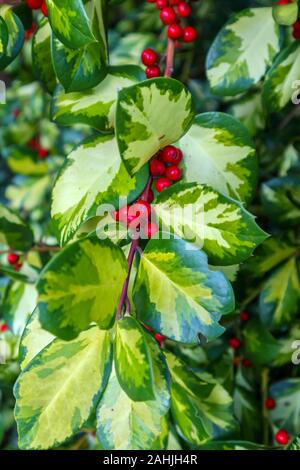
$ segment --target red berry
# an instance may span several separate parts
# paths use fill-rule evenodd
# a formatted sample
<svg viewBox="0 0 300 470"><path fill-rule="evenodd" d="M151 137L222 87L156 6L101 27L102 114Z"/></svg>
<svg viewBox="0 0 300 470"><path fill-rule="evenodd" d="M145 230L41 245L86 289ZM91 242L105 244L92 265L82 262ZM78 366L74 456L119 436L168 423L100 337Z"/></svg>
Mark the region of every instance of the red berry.
<svg viewBox="0 0 300 470"><path fill-rule="evenodd" d="M188 26L187 26L183 28L183 41L187 43L192 42L194 42L197 36L197 31L194 27Z"/></svg>
<svg viewBox="0 0 300 470"><path fill-rule="evenodd" d="M166 339L165 336L162 335L158 333L155 334L155 338L159 343L163 343L165 340Z"/></svg>
<svg viewBox="0 0 300 470"><path fill-rule="evenodd" d="M41 10L41 11L45 17L48 17L48 12L47 7L45 1L42 3Z"/></svg>
<svg viewBox="0 0 300 470"><path fill-rule="evenodd" d="M22 263L16 263L14 266L14 270L15 272L19 272L20 271L22 267Z"/></svg>
<svg viewBox="0 0 300 470"><path fill-rule="evenodd" d="M148 202L150 204L153 202L154 198L154 193L151 188L148 193L147 203Z"/></svg>
<svg viewBox="0 0 300 470"><path fill-rule="evenodd" d="M286 430L282 429L279 429L275 435L275 439L278 444L283 445L287 445L289 441L289 435Z"/></svg>
<svg viewBox="0 0 300 470"><path fill-rule="evenodd" d="M149 3L156 3L156 0L145 0Z"/></svg>
<svg viewBox="0 0 300 470"><path fill-rule="evenodd" d="M181 171L179 167L174 165L173 165L168 168L167 167L166 173L166 177L172 181L176 181L180 180L181 176Z"/></svg>
<svg viewBox="0 0 300 470"><path fill-rule="evenodd" d="M48 151L48 150L42 147L41 146L38 150L38 155L40 159L43 159L47 157L49 152Z"/></svg>
<svg viewBox="0 0 300 470"><path fill-rule="evenodd" d="M143 51L141 54L141 59L144 65L148 66L153 65L157 62L158 56L156 52L153 49L149 48L144 50Z"/></svg>
<svg viewBox="0 0 300 470"><path fill-rule="evenodd" d="M276 3L279 5L285 5L290 3L290 0L280 0Z"/></svg>
<svg viewBox="0 0 300 470"><path fill-rule="evenodd" d="M240 314L240 320L243 322L247 322L249 320L250 316L250 314L246 311L242 311Z"/></svg>
<svg viewBox="0 0 300 470"><path fill-rule="evenodd" d="M293 25L293 37L296 39L300 39L300 20L297 20Z"/></svg>
<svg viewBox="0 0 300 470"><path fill-rule="evenodd" d="M182 28L176 23L169 25L167 32L168 37L175 40L180 38L182 34Z"/></svg>
<svg viewBox="0 0 300 470"><path fill-rule="evenodd" d="M274 409L276 406L276 401L271 397L267 397L265 401L265 407L270 410Z"/></svg>
<svg viewBox="0 0 300 470"><path fill-rule="evenodd" d="M182 1L180 0L169 0L170 5L175 6L176 6Z"/></svg>
<svg viewBox="0 0 300 470"><path fill-rule="evenodd" d="M128 206L123 206L119 211L119 221L120 221L125 224L132 222L135 218L136 217L129 216L128 213L129 209Z"/></svg>
<svg viewBox="0 0 300 470"><path fill-rule="evenodd" d="M161 73L160 69L158 65L153 65L146 68L145 73L148 79L155 78L155 77L159 77Z"/></svg>
<svg viewBox="0 0 300 470"><path fill-rule="evenodd" d="M189 4L185 2L180 2L178 6L178 15L182 17L186 17L190 16L191 12L191 8Z"/></svg>
<svg viewBox="0 0 300 470"><path fill-rule="evenodd" d="M134 219L139 218L149 218L151 214L151 207L149 203L145 201L141 200L139 200L134 204L130 207L128 212L129 216L134 216Z"/></svg>
<svg viewBox="0 0 300 470"><path fill-rule="evenodd" d="M162 9L168 6L168 0L156 0L156 5L157 9L163 10Z"/></svg>
<svg viewBox="0 0 300 470"><path fill-rule="evenodd" d="M160 14L160 18L163 24L168 25L174 23L176 20L176 14L173 8L169 7L166 7L162 9Z"/></svg>
<svg viewBox="0 0 300 470"><path fill-rule="evenodd" d="M43 3L43 0L27 0L27 4L30 9L40 9Z"/></svg>
<svg viewBox="0 0 300 470"><path fill-rule="evenodd" d="M0 332L3 333L7 331L8 329L8 325L5 323L3 323L0 327Z"/></svg>
<svg viewBox="0 0 300 470"><path fill-rule="evenodd" d="M10 265L14 265L19 262L20 257L15 253L11 253L7 256L7 260Z"/></svg>
<svg viewBox="0 0 300 470"><path fill-rule="evenodd" d="M143 228L143 230L145 234L149 239L151 238L158 232L159 228L156 223L152 222L148 224L147 225L147 226Z"/></svg>
<svg viewBox="0 0 300 470"><path fill-rule="evenodd" d="M252 366L252 363L249 359L245 358L244 358L242 362L242 365L246 368L248 368Z"/></svg>
<svg viewBox="0 0 300 470"><path fill-rule="evenodd" d="M238 338L234 337L233 337L229 339L229 346L233 349L235 350L240 348L241 344L241 342Z"/></svg>
<svg viewBox="0 0 300 470"><path fill-rule="evenodd" d="M118 210L116 210L112 212L111 215L112 216L114 220L119 221L120 217L120 211Z"/></svg>
<svg viewBox="0 0 300 470"><path fill-rule="evenodd" d="M150 172L152 176L162 176L165 174L166 168L165 164L161 161L159 159L155 158L150 163Z"/></svg>
<svg viewBox="0 0 300 470"><path fill-rule="evenodd" d="M165 178L160 178L156 181L155 185L155 189L156 187L157 192L161 192L168 187L170 187L172 183L169 179Z"/></svg>
<svg viewBox="0 0 300 470"><path fill-rule="evenodd" d="M34 138L30 140L27 145L34 150L38 150L40 146L39 147L39 142L37 138Z"/></svg>
<svg viewBox="0 0 300 470"><path fill-rule="evenodd" d="M171 146L166 146L162 151L160 155L160 158L165 162L174 165L178 165L182 159L182 154L181 150L175 147L170 145Z"/></svg>

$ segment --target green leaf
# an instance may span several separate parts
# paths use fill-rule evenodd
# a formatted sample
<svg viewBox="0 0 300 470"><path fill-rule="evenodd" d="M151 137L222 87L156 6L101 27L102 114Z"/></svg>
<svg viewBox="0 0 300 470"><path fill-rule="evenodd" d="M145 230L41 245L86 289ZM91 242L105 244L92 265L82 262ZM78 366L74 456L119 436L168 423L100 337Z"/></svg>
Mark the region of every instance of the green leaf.
<svg viewBox="0 0 300 470"><path fill-rule="evenodd" d="M203 445L199 450L208 450L212 451L213 450L230 451L253 450L265 450L270 449L266 446L260 445L256 443L252 442L237 440L230 440L226 441L213 441Z"/></svg>
<svg viewBox="0 0 300 470"><path fill-rule="evenodd" d="M279 352L280 346L279 342L275 339L264 325L257 320L253 318L247 325L244 331L244 344L246 353L246 357L257 364L264 365L272 365L273 360L276 359Z"/></svg>
<svg viewBox="0 0 300 470"><path fill-rule="evenodd" d="M0 18L0 59L5 56L7 48L8 40L9 32L8 34L8 29L4 20L1 16Z"/></svg>
<svg viewBox="0 0 300 470"><path fill-rule="evenodd" d="M230 108L229 111L235 118L242 122L247 129L250 135L252 136L256 135L258 131L264 129L266 120L265 111L263 108L262 101L261 92L249 93L233 103Z"/></svg>
<svg viewBox="0 0 300 470"><path fill-rule="evenodd" d="M194 108L191 95L181 82L169 78L155 78L129 87L120 91L117 105L116 118L116 135L121 156L130 174L135 174L157 151L179 139L188 129L194 116Z"/></svg>
<svg viewBox="0 0 300 470"><path fill-rule="evenodd" d="M12 331L17 335L21 334L23 330L28 318L36 307L37 299L37 293L34 285L18 281L14 281L9 284L6 290L1 309L1 311L6 322Z"/></svg>
<svg viewBox="0 0 300 470"><path fill-rule="evenodd" d="M280 47L279 27L273 19L271 6L264 8L255 8L243 10L232 16L220 32L213 43L208 54L206 65L208 79L213 93L224 96L233 96L245 92L253 85L259 82L271 64Z"/></svg>
<svg viewBox="0 0 300 470"><path fill-rule="evenodd" d="M0 242L6 245L12 249L17 250L24 251L30 248L33 242L33 234L30 228L16 213L11 210L0 204Z"/></svg>
<svg viewBox="0 0 300 470"><path fill-rule="evenodd" d="M266 282L260 296L260 301L259 305L261 318L264 323L276 327L287 326L291 325L298 312L298 305L300 298L300 284L299 275L296 263L296 259L292 257L276 270Z"/></svg>
<svg viewBox="0 0 300 470"><path fill-rule="evenodd" d="M174 340L186 343L199 343L199 332L209 338L217 337L224 331L218 322L222 314L230 313L234 308L234 295L230 284L222 273L210 271L207 262L207 256L201 250L195 250L193 246L179 239L169 240L158 240L152 239L143 252L134 289L134 302L139 319L155 330Z"/></svg>
<svg viewBox="0 0 300 470"><path fill-rule="evenodd" d="M74 92L87 90L98 85L100 81L104 79L107 73L106 67L107 63L106 55L102 48L100 43L95 42L78 49L72 49L67 47L52 33L52 56L53 64L57 77L64 88L66 92Z"/></svg>
<svg viewBox="0 0 300 470"><path fill-rule="evenodd" d="M283 50L276 59L268 73L264 82L262 94L263 102L269 112L277 112L290 102L295 91L294 84L300 80L300 74L299 70L300 66L300 45L299 41L295 41Z"/></svg>
<svg viewBox="0 0 300 470"><path fill-rule="evenodd" d="M100 44L107 61L108 61L107 32L107 20L109 4L108 0L85 0L84 6L92 28L92 31L95 37Z"/></svg>
<svg viewBox="0 0 300 470"><path fill-rule="evenodd" d="M58 39L66 46L75 50L91 43L96 40L92 32L90 22L81 0L46 0L51 27Z"/></svg>
<svg viewBox="0 0 300 470"><path fill-rule="evenodd" d="M299 435L300 431L300 416L299 412L300 394L300 378L287 378L271 384L269 394L276 400L276 407L270 411L271 418L276 427L282 428L286 429L289 434L295 436Z"/></svg>
<svg viewBox="0 0 300 470"><path fill-rule="evenodd" d="M283 450L300 450L300 436L297 436L288 446L288 447Z"/></svg>
<svg viewBox="0 0 300 470"><path fill-rule="evenodd" d="M135 177L130 178L120 158L115 138L111 135L91 137L84 142L68 156L60 172L53 191L52 216L57 226L63 244L70 240L80 225L96 215L101 215L97 211L101 205L108 204L112 205L111 210L119 205L119 197L127 198L127 203L133 202L141 193L146 184L148 176L148 169L144 167Z"/></svg>
<svg viewBox="0 0 300 470"><path fill-rule="evenodd" d="M62 87L57 88L52 104L52 118L58 123L64 125L70 125L80 123L89 125L101 131L109 131L113 129L115 118L115 111L118 91L135 83L142 80L142 69L136 66L131 65L120 67L109 67L107 75L101 83L95 87L84 92L64 93Z"/></svg>
<svg viewBox="0 0 300 470"><path fill-rule="evenodd" d="M41 79L47 88L51 93L54 91L57 81L52 61L51 50L51 28L49 23L46 18L40 22L37 30L33 37L32 46L33 69L37 76L37 78Z"/></svg>
<svg viewBox="0 0 300 470"><path fill-rule="evenodd" d="M273 6L273 10L272 11L274 20L280 25L289 26L290 26L297 21L298 17L298 6L297 2L290 2L289 4L283 5L277 5Z"/></svg>
<svg viewBox="0 0 300 470"><path fill-rule="evenodd" d="M13 146L8 149L7 156L7 163L10 169L15 173L22 174L22 175L39 176L44 175L49 172L49 168L47 162L43 160L39 160L36 153L32 150L25 146Z"/></svg>
<svg viewBox="0 0 300 470"><path fill-rule="evenodd" d="M13 13L12 8L8 5L0 7L0 15L4 21L5 21L8 33L8 40L4 54L0 54L0 70L2 70L8 66L16 57L19 53L23 45L24 39L24 29L22 23L17 15Z"/></svg>
<svg viewBox="0 0 300 470"><path fill-rule="evenodd" d="M20 341L19 354L19 358L21 369L23 369L29 364L32 359L36 356L47 346L53 341L55 337L50 333L42 328L39 319L39 310L40 309L36 308L31 315L28 321L24 330Z"/></svg>
<svg viewBox="0 0 300 470"><path fill-rule="evenodd" d="M154 443L161 434L165 424L163 418L168 411L170 398L168 386L168 371L163 357L154 339L149 337L149 344L151 348L154 378L154 387L155 399L143 402L137 401L132 401L122 389L114 372L112 372L108 385L99 404L97 412L97 436L104 449L115 450L152 450Z"/></svg>
<svg viewBox="0 0 300 470"><path fill-rule="evenodd" d="M57 339L39 353L24 370L19 377L14 390L16 401L15 415L18 428L20 449L45 449L57 446L79 431L94 409L106 385L109 376L111 365L111 347L109 333L94 327L84 332L75 340L67 342Z"/></svg>
<svg viewBox="0 0 300 470"><path fill-rule="evenodd" d="M116 333L114 345L114 361L118 382L131 400L136 401L145 401L154 399L153 384L153 377L151 353L147 341L147 334L133 317L125 317L116 324Z"/></svg>
<svg viewBox="0 0 300 470"><path fill-rule="evenodd" d="M261 194L262 203L266 214L269 218L274 219L277 223L289 226L298 225L300 220L300 177L296 175L294 176L290 176L272 179L266 182L262 185Z"/></svg>
<svg viewBox="0 0 300 470"><path fill-rule="evenodd" d="M189 182L195 182L208 184L214 189L237 200L248 203L252 196L256 186L257 178L257 159L253 144L245 128L233 117L223 113L214 112L198 115L190 129L178 143L183 153L184 157L183 163L184 181Z"/></svg>
<svg viewBox="0 0 300 470"><path fill-rule="evenodd" d="M50 261L43 271L38 282L40 320L42 327L59 337L67 340L76 337L80 331L87 329L91 322L96 322L103 329L108 329L113 325L120 295L127 273L127 265L125 257L121 249L108 240L104 241L99 240L95 237L90 237L69 245Z"/></svg>
<svg viewBox="0 0 300 470"><path fill-rule="evenodd" d="M237 202L215 191L208 186L192 183L179 183L160 194L155 205L156 212L165 227L171 232L203 249L207 254L210 263L218 265L230 265L238 263L248 258L256 247L265 240L267 235L256 224L253 216L249 213Z"/></svg>
<svg viewBox="0 0 300 470"><path fill-rule="evenodd" d="M236 379L237 383L235 387L233 396L234 402L234 413L239 423L240 431L239 435L241 439L255 441L259 441L261 436L261 422L260 415L261 405L256 396L256 391L254 386L246 380L243 374L241 367L237 372Z"/></svg>
<svg viewBox="0 0 300 470"><path fill-rule="evenodd" d="M194 374L183 362L170 353L166 353L167 360L171 375L172 382L171 387L171 409L174 421L184 439L196 445L201 445L205 443L209 440L220 435L226 435L232 428L234 424L232 405L232 400L227 391L212 378L207 378L203 379Z"/></svg>

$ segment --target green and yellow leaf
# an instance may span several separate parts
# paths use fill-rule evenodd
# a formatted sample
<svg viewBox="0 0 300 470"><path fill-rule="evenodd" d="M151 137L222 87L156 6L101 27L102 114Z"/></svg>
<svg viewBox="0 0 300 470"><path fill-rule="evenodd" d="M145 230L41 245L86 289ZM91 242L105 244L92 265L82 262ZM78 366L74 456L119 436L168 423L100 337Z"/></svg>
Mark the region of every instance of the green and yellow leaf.
<svg viewBox="0 0 300 470"><path fill-rule="evenodd" d="M0 243L4 244L13 249L22 251L30 248L33 242L33 234L29 226L14 212L3 205L0 204Z"/></svg>
<svg viewBox="0 0 300 470"><path fill-rule="evenodd" d="M54 91L57 81L55 73L52 62L51 49L51 33L52 31L49 23L46 18L40 22L37 30L33 38L32 47L33 69L37 76L37 78L41 79L47 88L51 93Z"/></svg>

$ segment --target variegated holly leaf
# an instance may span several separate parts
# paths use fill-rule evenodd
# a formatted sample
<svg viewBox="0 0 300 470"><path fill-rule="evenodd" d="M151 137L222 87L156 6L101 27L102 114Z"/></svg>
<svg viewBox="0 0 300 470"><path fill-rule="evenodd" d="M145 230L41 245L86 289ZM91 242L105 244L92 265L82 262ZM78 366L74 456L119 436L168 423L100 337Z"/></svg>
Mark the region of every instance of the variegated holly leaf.
<svg viewBox="0 0 300 470"><path fill-rule="evenodd" d="M207 253L210 263L218 265L230 265L238 263L248 258L256 247L266 239L267 235L256 224L253 216L248 212L237 202L217 192L208 186L192 183L179 183L160 194L155 205L156 212L164 226L171 232L203 249Z"/></svg>
<svg viewBox="0 0 300 470"><path fill-rule="evenodd" d="M269 325L277 327L288 326L292 323L298 311L298 306L300 298L300 280L295 257L292 257L274 272L266 282L262 291L261 291L259 304L261 320Z"/></svg>
<svg viewBox="0 0 300 470"><path fill-rule="evenodd" d="M70 125L80 123L89 125L101 131L109 131L113 129L114 125L116 104L118 91L131 85L143 79L143 72L141 68L137 66L130 65L119 67L109 67L107 76L95 87L84 92L64 93L62 86L57 88L52 104L52 117L58 123L64 125Z"/></svg>
<svg viewBox="0 0 300 470"><path fill-rule="evenodd" d="M300 177L296 175L294 176L288 176L280 178L275 178L268 181L262 185L261 196L262 202L266 215L280 224L291 226L299 224L300 218Z"/></svg>
<svg viewBox="0 0 300 470"><path fill-rule="evenodd" d="M9 33L8 34L8 29L4 20L0 15L0 59L5 56L7 48L8 41L8 37Z"/></svg>
<svg viewBox="0 0 300 470"><path fill-rule="evenodd" d="M80 430L94 409L106 385L110 372L112 354L109 333L101 330L97 327L93 327L83 333L75 340L67 342L57 339L40 352L21 373L15 386L14 392L16 399L15 413L18 429L20 449L45 449L57 446Z"/></svg>
<svg viewBox="0 0 300 470"><path fill-rule="evenodd" d="M233 96L245 92L253 85L259 82L271 64L280 47L279 27L273 19L271 6L263 8L255 8L243 10L232 16L220 32L213 43L208 54L206 64L208 79L213 93L225 96Z"/></svg>
<svg viewBox="0 0 300 470"><path fill-rule="evenodd" d="M56 36L65 46L75 50L94 42L96 39L92 32L91 25L88 17L84 8L82 0L46 0L47 7L49 14L49 21Z"/></svg>
<svg viewBox="0 0 300 470"><path fill-rule="evenodd" d="M153 365L154 387L155 399L146 401L132 401L122 389L114 372L112 372L108 385L100 401L97 412L97 436L104 449L115 450L149 450L153 448L154 442L158 439L162 432L164 426L164 422L163 418L169 410L169 405L170 397L168 385L169 377L165 361L154 339L149 337Z"/></svg>
<svg viewBox="0 0 300 470"><path fill-rule="evenodd" d="M17 15L13 13L13 11L10 6L6 5L0 7L0 16L5 22L8 34L8 40L5 48L0 56L0 70L2 70L8 66L16 57L19 53L23 45L24 39L24 28L21 21ZM5 32L3 41L5 41Z"/></svg>
<svg viewBox="0 0 300 470"><path fill-rule="evenodd" d="M19 281L12 281L7 287L2 301L1 312L5 321L9 325L10 329L15 335L20 335L23 331L28 318L36 307L37 301L37 292L35 287L33 284L29 284Z"/></svg>
<svg viewBox="0 0 300 470"><path fill-rule="evenodd" d="M116 326L116 334L114 342L114 361L117 378L119 383L130 399L134 401L145 401L154 399L153 382L153 376L151 352L147 340L147 334L134 318L128 316L119 321Z"/></svg>
<svg viewBox="0 0 300 470"><path fill-rule="evenodd" d="M244 331L244 345L246 353L246 357L257 364L264 365L272 365L273 361L278 355L280 349L280 345L277 339L274 338L266 327L257 319L252 319L247 325Z"/></svg>
<svg viewBox="0 0 300 470"><path fill-rule="evenodd" d="M286 450L300 450L300 436L297 436L288 446L288 447L284 449Z"/></svg>
<svg viewBox="0 0 300 470"><path fill-rule="evenodd" d="M130 174L135 174L157 151L179 139L188 129L194 116L194 108L191 95L181 82L173 79L161 77L145 81L122 90L119 93L116 115L116 135L121 156Z"/></svg>
<svg viewBox="0 0 300 470"><path fill-rule="evenodd" d="M290 435L295 436L300 435L300 415L299 411L300 395L300 378L287 378L274 383L271 385L269 393L276 401L276 406L270 413L272 421L277 428L284 428Z"/></svg>
<svg viewBox="0 0 300 470"><path fill-rule="evenodd" d="M252 136L256 135L258 131L264 129L266 120L266 113L263 107L261 93L260 91L258 92L250 93L242 97L231 105L229 109L230 113L237 119L242 122L247 129L250 135Z"/></svg>
<svg viewBox="0 0 300 470"><path fill-rule="evenodd" d="M94 42L78 49L72 49L65 46L52 32L52 54L53 64L58 80L63 86L66 92L70 92L83 91L92 88L105 78L107 71L107 59L106 54L99 42Z"/></svg>
<svg viewBox="0 0 300 470"><path fill-rule="evenodd" d="M49 172L49 167L46 161L38 159L36 152L25 146L10 146L5 153L6 155L6 160L9 167L14 173L25 175L35 176L39 176L44 175Z"/></svg>
<svg viewBox="0 0 300 470"><path fill-rule="evenodd" d="M53 66L51 52L51 35L52 31L48 20L45 18L39 23L37 31L34 35L32 43L32 47L33 69L37 76L37 78L41 79L43 83L51 93L54 91L57 81Z"/></svg>
<svg viewBox="0 0 300 470"><path fill-rule="evenodd" d="M275 61L268 73L264 82L262 94L263 101L265 105L270 112L278 112L287 104L291 101L292 96L295 91L293 84L300 80L300 45L299 41L295 41L282 51Z"/></svg>
<svg viewBox="0 0 300 470"><path fill-rule="evenodd" d="M25 251L26 249L30 248L33 242L33 234L29 226L14 212L3 205L0 204L0 242L15 250Z"/></svg>
<svg viewBox="0 0 300 470"><path fill-rule="evenodd" d="M37 307L31 315L28 321L24 330L20 341L19 352L19 358L21 369L23 369L30 363L32 359L36 356L47 346L55 339L55 336L43 329L40 323L39 318L39 312Z"/></svg>
<svg viewBox="0 0 300 470"><path fill-rule="evenodd" d="M199 343L199 333L213 339L219 335L225 330L217 323L222 315L232 312L234 308L234 295L230 284L222 272L214 272L209 269L207 262L207 256L201 251L179 239L165 240L158 240L152 239L148 244L142 255L134 288L134 302L139 319L150 327L171 339L185 343Z"/></svg>
<svg viewBox="0 0 300 470"><path fill-rule="evenodd" d="M107 22L108 10L109 6L107 0L97 0L99 1L91 0L85 0L84 5L85 10L89 19L93 34L101 46L105 57L108 62L107 30Z"/></svg>
<svg viewBox="0 0 300 470"><path fill-rule="evenodd" d="M125 257L121 249L108 240L102 241L93 236L74 243L68 246L52 259L43 271L37 284L39 295L39 317L43 328L64 339L71 339L77 336L79 332L88 328L91 322L97 322L101 329L108 329L113 325L120 295L127 275L127 265Z"/></svg>
<svg viewBox="0 0 300 470"><path fill-rule="evenodd" d="M184 155L184 182L195 182L208 184L214 189L237 200L248 203L252 196L256 186L257 176L257 159L254 147L248 133L242 124L231 116L223 113L213 112L198 115L189 130L178 143Z"/></svg>
<svg viewBox="0 0 300 470"><path fill-rule="evenodd" d="M119 197L127 198L127 204L136 199L146 185L148 174L148 169L144 168L135 176L131 178L127 172L120 158L115 138L113 135L91 137L74 150L68 157L60 172L53 191L52 216L60 234L60 239L63 244L70 240L80 225L96 215L103 215L96 211L102 205L111 205L104 211L112 210L119 205Z"/></svg>
<svg viewBox="0 0 300 470"><path fill-rule="evenodd" d="M180 360L175 356L168 352L166 356L172 380L171 385L171 407L172 415L176 425L184 439L196 445L201 445L213 438L226 435L232 429L235 424L233 416L233 402L227 391L217 382L213 379L209 377L202 378L196 375Z"/></svg>

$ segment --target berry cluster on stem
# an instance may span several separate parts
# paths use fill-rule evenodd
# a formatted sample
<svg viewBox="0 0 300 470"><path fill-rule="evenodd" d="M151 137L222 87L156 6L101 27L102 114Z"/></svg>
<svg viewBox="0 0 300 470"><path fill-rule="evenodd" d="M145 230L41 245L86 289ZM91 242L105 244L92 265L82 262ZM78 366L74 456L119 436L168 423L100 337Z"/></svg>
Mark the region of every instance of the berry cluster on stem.
<svg viewBox="0 0 300 470"><path fill-rule="evenodd" d="M22 266L22 264L20 261L20 256L14 252L10 252L7 256L7 263L13 267L15 272L19 272Z"/></svg>

